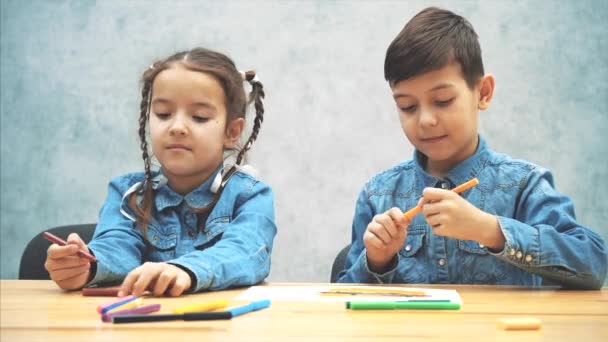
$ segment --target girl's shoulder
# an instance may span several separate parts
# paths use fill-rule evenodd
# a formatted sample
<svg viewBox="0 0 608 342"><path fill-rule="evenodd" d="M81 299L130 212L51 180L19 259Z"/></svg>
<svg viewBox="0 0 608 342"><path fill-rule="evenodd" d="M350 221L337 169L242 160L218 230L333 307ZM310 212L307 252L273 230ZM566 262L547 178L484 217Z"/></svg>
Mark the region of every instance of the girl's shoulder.
<svg viewBox="0 0 608 342"><path fill-rule="evenodd" d="M121 193L127 192L130 189L139 185L143 184L144 176L144 172L134 172L128 173L123 175L112 178L110 182L109 186L114 189Z"/></svg>

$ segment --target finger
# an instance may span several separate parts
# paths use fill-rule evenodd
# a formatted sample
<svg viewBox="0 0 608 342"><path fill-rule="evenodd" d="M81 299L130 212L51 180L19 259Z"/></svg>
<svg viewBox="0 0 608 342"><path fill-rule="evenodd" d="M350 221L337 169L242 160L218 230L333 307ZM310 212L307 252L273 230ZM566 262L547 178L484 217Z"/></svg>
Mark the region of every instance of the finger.
<svg viewBox="0 0 608 342"><path fill-rule="evenodd" d="M177 276L170 267L161 272L157 279L157 280L153 288L153 294L156 296L162 296L170 285L172 284Z"/></svg>
<svg viewBox="0 0 608 342"><path fill-rule="evenodd" d="M436 228L443 223L442 218L443 218L441 214L433 214L435 215L425 216L425 219L428 225L434 228Z"/></svg>
<svg viewBox="0 0 608 342"><path fill-rule="evenodd" d="M454 194L452 191L438 188L437 188L428 187L423 190L423 197L422 197L425 203L434 202L440 201Z"/></svg>
<svg viewBox="0 0 608 342"><path fill-rule="evenodd" d="M136 268L130 272L129 273L125 278L122 283L118 293L117 296L121 297L124 296L131 294L133 286L133 285L138 279L141 272L141 266L137 268Z"/></svg>
<svg viewBox="0 0 608 342"><path fill-rule="evenodd" d="M381 214L383 215L379 215L375 216L374 221L382 226L386 232L386 234L388 234L390 239L387 243L395 236L397 235L397 229L393 220L390 216L386 214Z"/></svg>
<svg viewBox="0 0 608 342"><path fill-rule="evenodd" d="M71 290L76 289L78 289L85 285L88 278L88 271L89 273L88 269L87 271L61 281L57 281L56 283L63 289Z"/></svg>
<svg viewBox="0 0 608 342"><path fill-rule="evenodd" d="M390 209L385 213L392 219L392 220L394 224L397 231L392 235L394 236L398 235L398 231L406 229L409 224L409 220L403 213L399 208L394 207Z"/></svg>
<svg viewBox="0 0 608 342"><path fill-rule="evenodd" d="M387 245L392 241L392 237L391 236L388 232L385 227L377 223L376 223L369 225L369 229L368 231L379 239L383 242L383 244Z"/></svg>
<svg viewBox="0 0 608 342"><path fill-rule="evenodd" d="M438 214L440 213L443 206L442 202L437 202L433 203L427 203L422 206L422 211L425 217L432 215Z"/></svg>
<svg viewBox="0 0 608 342"><path fill-rule="evenodd" d="M137 296L141 296L146 290L150 286L152 281L157 279L157 278L160 273L160 268L151 266L145 267L146 265L145 263L143 268L142 266L142 271L137 279L134 283L132 287L131 294Z"/></svg>
<svg viewBox="0 0 608 342"><path fill-rule="evenodd" d="M53 271L70 268L86 265L90 263L87 259L81 258L77 256L70 256L59 259L51 259L49 258L46 260L44 265L46 270L50 272Z"/></svg>
<svg viewBox="0 0 608 342"><path fill-rule="evenodd" d="M65 246L60 246L56 244L52 244L47 250L47 258L56 259L64 258L64 257L76 255L78 251L78 246L70 244Z"/></svg>
<svg viewBox="0 0 608 342"><path fill-rule="evenodd" d="M364 238L363 238L366 243L366 246L370 246L376 249L384 249L386 246L382 240L377 237L377 236L368 230L364 234Z"/></svg>
<svg viewBox="0 0 608 342"><path fill-rule="evenodd" d="M191 286L191 282L189 274L188 276L185 272L183 274L179 275L178 276L171 288L169 292L169 295L175 297L180 296L185 290Z"/></svg>
<svg viewBox="0 0 608 342"><path fill-rule="evenodd" d="M82 249L88 252L88 249L86 244L80 237L77 233L70 233L67 239L68 244L76 244L80 250L81 249Z"/></svg>
<svg viewBox="0 0 608 342"><path fill-rule="evenodd" d="M64 269L59 270L51 272L49 274L52 280L56 282L60 282L74 277L86 272L88 272L90 268L90 264Z"/></svg>

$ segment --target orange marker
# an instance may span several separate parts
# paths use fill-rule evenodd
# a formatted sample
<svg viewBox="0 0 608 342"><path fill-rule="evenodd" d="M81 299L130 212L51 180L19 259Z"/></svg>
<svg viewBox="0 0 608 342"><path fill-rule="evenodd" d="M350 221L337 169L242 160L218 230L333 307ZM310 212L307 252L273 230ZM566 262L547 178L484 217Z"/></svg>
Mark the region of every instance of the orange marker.
<svg viewBox="0 0 608 342"><path fill-rule="evenodd" d="M469 189L479 184L478 178L474 178L458 186L451 190L452 191L456 193L459 193ZM405 216L411 221L415 215L416 215L422 211L422 205L417 205L417 206L411 209L404 213L404 217Z"/></svg>

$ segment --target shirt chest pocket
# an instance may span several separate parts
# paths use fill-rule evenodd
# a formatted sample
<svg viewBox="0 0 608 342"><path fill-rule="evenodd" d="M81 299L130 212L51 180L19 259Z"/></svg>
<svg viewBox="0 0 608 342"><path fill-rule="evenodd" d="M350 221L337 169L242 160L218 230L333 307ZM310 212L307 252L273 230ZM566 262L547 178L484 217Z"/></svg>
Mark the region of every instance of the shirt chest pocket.
<svg viewBox="0 0 608 342"><path fill-rule="evenodd" d="M208 222L205 228L202 232L198 234L196 240L194 244L195 249L199 250L203 250L212 246L220 240L223 234L228 227L230 222L230 217L226 216L215 218Z"/></svg>
<svg viewBox="0 0 608 342"><path fill-rule="evenodd" d="M150 224L147 229L147 235L150 246L145 257L146 261L160 262L173 259L175 255L178 237L176 233L171 231L163 230L154 225Z"/></svg>
<svg viewBox="0 0 608 342"><path fill-rule="evenodd" d="M421 249L424 243L425 233L426 235L426 229L424 225L419 226L411 226L408 230L408 234L406 239L400 251L399 250L400 256L408 258L414 257Z"/></svg>

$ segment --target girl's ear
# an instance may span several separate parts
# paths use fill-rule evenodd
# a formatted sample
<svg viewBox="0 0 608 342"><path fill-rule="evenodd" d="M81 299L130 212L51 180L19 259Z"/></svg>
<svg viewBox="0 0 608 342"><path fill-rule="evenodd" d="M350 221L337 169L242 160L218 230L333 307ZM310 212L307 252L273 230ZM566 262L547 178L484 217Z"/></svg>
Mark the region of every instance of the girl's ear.
<svg viewBox="0 0 608 342"><path fill-rule="evenodd" d="M478 109L483 110L487 109L492 99L495 86L495 81L494 77L490 74L486 74L481 78L479 85L479 92Z"/></svg>
<svg viewBox="0 0 608 342"><path fill-rule="evenodd" d="M225 134L224 148L229 149L235 148L236 145L244 129L245 121L243 118L238 118L230 121L227 126Z"/></svg>

